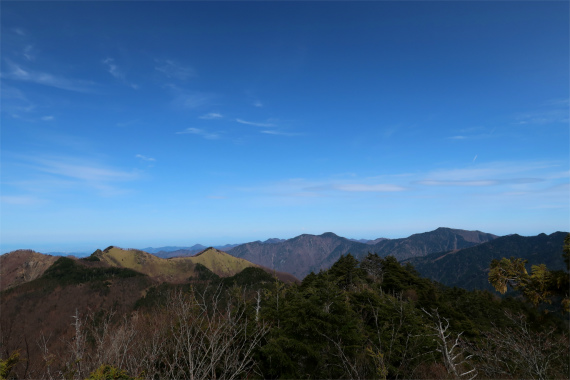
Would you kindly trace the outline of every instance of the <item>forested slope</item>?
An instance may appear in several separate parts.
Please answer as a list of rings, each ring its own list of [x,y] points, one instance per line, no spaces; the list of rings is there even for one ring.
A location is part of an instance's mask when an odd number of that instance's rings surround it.
[[[366,256],[360,262],[351,255],[344,255],[328,270],[310,274],[300,283],[284,284],[260,268],[248,268],[233,277],[221,278],[204,266],[199,264],[185,284],[149,283],[149,277],[122,268],[112,268],[116,273],[98,267],[67,268],[70,262],[60,261],[40,278],[2,293],[2,309],[10,308],[11,336],[6,337],[6,314],[2,315],[2,362],[8,376],[40,378],[60,377],[81,379],[90,376],[132,378],[258,378],[262,379],[337,378],[473,378],[567,378],[569,357],[567,314],[554,310],[547,314],[521,299],[503,298],[486,291],[471,291],[443,286],[420,276],[411,265],[402,265],[393,257]],[[34,319],[63,309],[61,330],[49,330],[49,324],[20,337],[23,317],[35,305],[37,312]],[[77,308],[77,312],[70,312],[81,297],[112,297],[114,291],[132,289],[130,301],[100,302],[97,309]],[[30,343],[47,339],[49,343],[33,355],[27,354]],[[72,289],[76,299],[59,297]],[[36,305],[37,297],[42,291],[45,301]]]

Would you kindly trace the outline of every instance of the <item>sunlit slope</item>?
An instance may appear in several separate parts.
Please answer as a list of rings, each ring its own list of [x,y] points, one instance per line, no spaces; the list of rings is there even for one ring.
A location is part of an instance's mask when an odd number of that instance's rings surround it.
[[[244,259],[234,257],[222,251],[220,251],[214,248],[209,248],[191,257],[170,258],[168,261],[178,261],[183,262],[189,259],[195,264],[199,263],[205,266],[213,272],[223,277],[232,276],[240,272],[244,269],[250,267],[260,267]]]
[[[182,282],[193,276],[195,265],[199,263],[205,266],[213,272],[222,277],[232,276],[249,267],[260,267],[246,260],[234,257],[226,253],[213,248],[209,248],[194,256],[165,259],[160,258],[140,250],[129,250],[116,247],[110,247],[103,251],[99,251],[94,255],[107,264],[114,266],[132,269],[157,279],[170,282]]]

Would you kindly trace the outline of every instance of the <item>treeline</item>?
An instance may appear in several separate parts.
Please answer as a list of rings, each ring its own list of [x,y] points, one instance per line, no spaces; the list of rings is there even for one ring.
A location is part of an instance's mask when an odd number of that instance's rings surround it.
[[[41,366],[34,373],[24,372],[26,366],[23,349],[5,353],[0,364],[0,373],[4,378],[125,379],[138,378],[163,379],[326,379],[426,379],[569,378],[569,350],[567,316],[560,310],[552,310],[548,313],[532,304],[509,296],[503,298],[486,291],[471,291],[446,287],[419,276],[411,265],[402,265],[394,258],[369,255],[359,263],[351,254],[340,258],[329,270],[310,274],[299,284],[286,285],[259,269],[249,268],[230,278],[219,278],[205,267],[197,268],[196,276],[183,285],[164,284],[150,289],[131,312],[122,315],[106,309],[84,314],[78,312],[69,320],[73,335],[58,352],[52,352],[45,336],[39,335],[36,341],[42,348]]]

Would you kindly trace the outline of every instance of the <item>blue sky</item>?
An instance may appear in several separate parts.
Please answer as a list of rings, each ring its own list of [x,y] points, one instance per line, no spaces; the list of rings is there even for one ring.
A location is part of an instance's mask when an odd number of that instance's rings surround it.
[[[505,234],[532,235],[570,229],[569,190],[569,2],[65,2],[2,2],[1,17],[1,252],[27,247],[41,251],[91,251],[111,245],[127,247],[234,243],[331,231],[352,238],[403,237],[442,226]]]

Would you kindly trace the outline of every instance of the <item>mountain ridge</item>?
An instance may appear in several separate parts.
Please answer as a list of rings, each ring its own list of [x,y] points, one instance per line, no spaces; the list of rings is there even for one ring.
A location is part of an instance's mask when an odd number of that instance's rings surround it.
[[[331,232],[326,232],[320,235],[303,234],[281,242],[268,245],[260,242],[246,243],[230,249],[228,253],[258,264],[293,274],[296,278],[303,278],[312,271],[316,272],[328,268],[342,255],[350,253],[357,258],[361,258],[368,253],[376,253],[382,257],[391,255],[401,260],[411,257],[423,256],[431,253],[470,247],[496,238],[498,236],[476,230],[472,231],[441,227],[435,230],[411,235],[407,238],[391,239],[383,239],[373,244],[364,243],[341,237]]]

